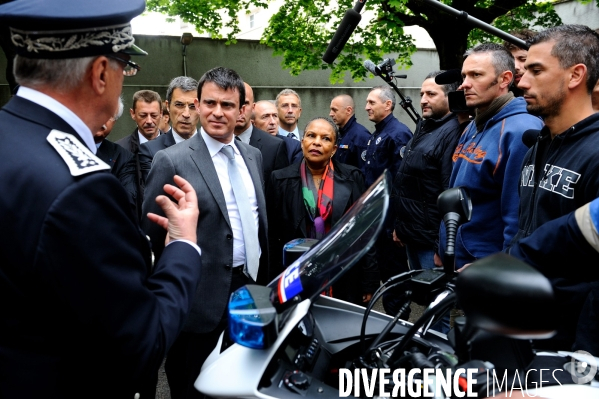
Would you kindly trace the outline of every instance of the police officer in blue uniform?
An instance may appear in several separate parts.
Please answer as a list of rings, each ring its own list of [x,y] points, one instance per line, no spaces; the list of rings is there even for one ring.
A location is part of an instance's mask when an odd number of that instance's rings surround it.
[[[407,126],[396,119],[393,114],[396,102],[395,95],[390,86],[379,86],[372,89],[367,98],[366,109],[369,119],[375,123],[375,129],[368,143],[365,159],[365,181],[367,186],[371,185],[385,170],[389,171],[391,177],[395,176],[401,162],[402,152],[413,135]],[[377,262],[383,282],[393,276],[409,270],[405,249],[393,242],[393,222],[395,218],[391,209],[386,218],[385,224],[375,244]],[[402,293],[394,290],[387,290],[383,297],[383,305],[386,312],[391,315],[396,315],[400,309],[403,302]],[[402,314],[403,319],[407,319],[409,312]]]
[[[10,27],[11,38],[16,47],[15,76],[21,88],[0,112],[0,294],[0,398],[132,398],[157,370],[183,325],[199,280],[200,251],[195,243],[198,212],[195,192],[182,178],[174,178],[176,185],[164,188],[173,202],[165,196],[157,197],[167,216],[149,215],[150,219],[168,229],[168,245],[158,263],[152,267],[149,243],[139,228],[128,204],[126,191],[97,156],[92,134],[116,112],[124,76],[134,74],[139,67],[130,61],[131,54],[145,53],[134,45],[130,20],[146,8],[143,0],[93,2],[77,0],[20,0],[0,5],[0,24]]]
[[[369,186],[382,174],[385,169],[389,170],[390,174],[394,177],[398,169],[402,159],[401,152],[412,137],[412,133],[406,125],[397,120],[393,114],[396,102],[395,95],[390,87],[386,86],[379,86],[372,89],[367,98],[367,103],[365,108],[368,114],[369,120],[375,123],[375,130],[367,144],[365,159],[366,164],[365,169],[366,185]]]
[[[339,162],[354,166],[365,172],[365,163],[366,151],[371,134],[364,126],[357,122],[355,115],[355,104],[351,96],[344,94],[334,97],[330,105],[330,111],[329,115],[339,128],[339,139],[338,148],[333,157]]]

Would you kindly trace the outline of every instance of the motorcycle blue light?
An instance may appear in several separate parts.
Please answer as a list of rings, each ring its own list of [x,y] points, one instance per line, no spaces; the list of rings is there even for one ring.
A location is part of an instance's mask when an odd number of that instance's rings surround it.
[[[233,292],[229,301],[229,318],[228,320],[230,337],[234,342],[243,346],[255,349],[263,349],[269,347],[276,340],[277,334],[277,315],[276,310],[270,301],[271,289],[266,287],[254,285],[246,285]]]

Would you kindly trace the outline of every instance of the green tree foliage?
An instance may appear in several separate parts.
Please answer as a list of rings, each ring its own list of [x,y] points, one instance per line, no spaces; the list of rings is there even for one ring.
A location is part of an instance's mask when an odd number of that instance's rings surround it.
[[[343,51],[332,65],[324,63],[321,58],[346,11],[354,5],[352,0],[288,0],[271,19],[260,42],[273,48],[274,55],[283,55],[283,66],[295,76],[304,70],[317,69],[331,69],[331,82],[342,82],[348,71],[354,81],[362,79],[368,74],[362,65],[366,58],[378,63],[385,54],[397,54],[395,59],[399,67],[411,67],[411,56],[416,50],[412,36],[404,33],[404,26],[418,25],[426,30],[431,37],[438,51],[441,69],[460,67],[465,49],[476,43],[489,40],[501,42],[501,40],[420,0],[367,0],[363,12],[370,9],[375,15],[372,22],[358,26],[345,46]],[[147,5],[148,10],[161,12],[171,16],[180,16],[184,21],[193,24],[200,33],[208,33],[212,38],[227,39],[227,44],[236,43],[235,37],[240,31],[237,16],[259,8],[267,8],[269,0],[148,0]],[[539,28],[552,26],[562,23],[551,2],[538,0],[442,0],[443,3],[507,32],[520,28]],[[580,0],[588,3],[594,0]]]

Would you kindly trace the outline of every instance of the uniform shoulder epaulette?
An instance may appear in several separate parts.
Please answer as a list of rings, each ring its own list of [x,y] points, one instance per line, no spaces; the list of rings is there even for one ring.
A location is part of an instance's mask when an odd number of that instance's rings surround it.
[[[110,166],[105,163],[94,154],[73,135],[57,130],[52,130],[47,137],[47,141],[51,144],[68,166],[72,176],[79,176],[88,173],[100,170],[109,170]]]

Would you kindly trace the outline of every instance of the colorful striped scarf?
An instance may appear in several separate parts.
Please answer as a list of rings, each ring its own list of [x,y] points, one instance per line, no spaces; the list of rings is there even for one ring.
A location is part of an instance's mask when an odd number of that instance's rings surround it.
[[[314,197],[313,190],[315,191],[315,186],[312,178],[304,159],[301,163],[300,168],[300,172],[302,184],[302,192],[304,203],[310,217],[311,224],[308,222],[308,232],[309,238],[321,239],[331,228],[331,220],[334,186],[334,171],[333,164],[330,160],[324,171],[322,180],[318,189],[317,201]]]

